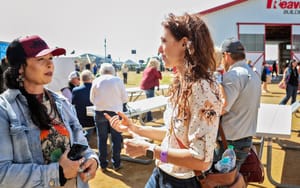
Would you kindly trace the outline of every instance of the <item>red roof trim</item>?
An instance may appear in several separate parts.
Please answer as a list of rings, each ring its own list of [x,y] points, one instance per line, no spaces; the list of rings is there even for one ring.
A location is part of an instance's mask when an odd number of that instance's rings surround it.
[[[296,25],[300,25],[300,23],[279,23],[273,22],[275,23],[271,22],[238,22],[235,24],[240,25],[258,25],[273,26],[289,26]]]
[[[236,0],[231,2],[230,2],[216,7],[205,10],[198,13],[198,14],[203,15],[218,11],[232,6],[248,1],[249,0]]]

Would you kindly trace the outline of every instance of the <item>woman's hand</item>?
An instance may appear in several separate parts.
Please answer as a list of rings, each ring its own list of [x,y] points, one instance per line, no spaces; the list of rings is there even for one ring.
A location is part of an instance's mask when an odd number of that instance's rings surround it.
[[[124,142],[125,153],[131,157],[133,157],[133,158],[146,155],[146,151],[147,149],[150,145],[150,143],[145,141],[146,140],[140,139],[125,139]]]
[[[59,160],[59,164],[63,169],[64,177],[67,179],[75,178],[80,170],[81,165],[84,161],[86,159],[82,158],[76,161],[73,161],[68,158],[67,156],[68,152],[69,154],[70,148],[67,148],[66,150],[60,158]]]
[[[87,160],[81,165],[81,168],[80,166],[82,172],[80,174],[80,178],[81,178],[83,182],[88,182],[89,180],[94,178],[96,174],[96,172],[98,165],[97,161],[93,158],[91,158]]]
[[[128,132],[128,131],[132,125],[132,121],[123,113],[122,112],[118,112],[117,115],[116,115],[112,117],[106,113],[104,113],[105,118],[109,121],[112,128],[119,132]],[[121,116],[121,121],[120,119]]]

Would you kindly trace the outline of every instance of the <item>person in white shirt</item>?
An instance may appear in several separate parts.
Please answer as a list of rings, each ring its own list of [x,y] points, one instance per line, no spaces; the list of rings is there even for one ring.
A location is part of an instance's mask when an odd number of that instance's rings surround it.
[[[106,171],[108,165],[107,156],[107,140],[109,132],[112,138],[112,155],[112,160],[113,167],[116,171],[121,168],[121,162],[120,158],[122,137],[120,133],[110,127],[109,121],[104,117],[104,112],[113,116],[117,114],[115,113],[123,110],[123,103],[126,103],[128,101],[128,97],[125,86],[123,82],[119,77],[115,76],[115,70],[112,64],[106,63],[102,63],[100,70],[100,76],[93,81],[90,93],[90,99],[91,103],[95,106],[95,114],[94,118],[98,137],[98,146],[99,152],[100,164],[102,171]]]

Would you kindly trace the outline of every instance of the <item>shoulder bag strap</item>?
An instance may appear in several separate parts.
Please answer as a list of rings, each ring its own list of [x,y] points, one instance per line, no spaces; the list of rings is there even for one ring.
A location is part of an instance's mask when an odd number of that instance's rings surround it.
[[[222,117],[221,115],[219,122],[218,132],[221,137],[223,146],[225,148],[227,148],[228,144],[226,139],[224,131],[222,127]],[[178,144],[181,149],[187,149],[188,147],[184,145],[176,135],[174,131],[174,135]],[[204,175],[201,171],[194,170],[196,176],[199,176]]]
[[[219,121],[219,125],[218,132],[221,137],[222,143],[224,148],[226,149],[228,146],[228,145],[224,131],[222,125],[222,116],[221,116]]]
[[[225,148],[229,147],[228,146],[228,145],[224,131],[221,124],[222,118],[222,116],[221,116],[219,121],[219,125],[218,132],[221,137],[223,146]],[[174,135],[176,139],[176,140],[178,143],[180,148],[185,149],[189,148],[183,144],[178,138],[175,133],[174,131]]]

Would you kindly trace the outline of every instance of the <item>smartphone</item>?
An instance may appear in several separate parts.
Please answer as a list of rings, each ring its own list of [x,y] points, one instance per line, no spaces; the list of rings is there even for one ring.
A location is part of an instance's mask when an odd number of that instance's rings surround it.
[[[67,156],[68,156],[69,159],[74,161],[77,160],[78,160],[83,157],[83,152],[89,147],[86,145],[81,144],[77,143],[74,143],[71,148]]]

